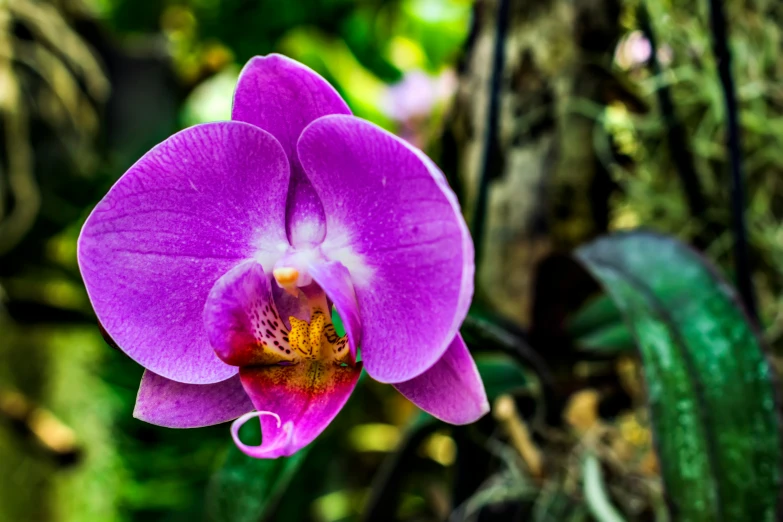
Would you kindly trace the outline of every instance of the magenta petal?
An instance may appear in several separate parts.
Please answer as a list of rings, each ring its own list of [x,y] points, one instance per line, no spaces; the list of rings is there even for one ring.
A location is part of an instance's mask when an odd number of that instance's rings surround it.
[[[485,390],[476,365],[459,333],[454,339],[445,354],[429,369],[419,376],[405,382],[394,384],[395,388],[417,406],[440,420],[452,424],[468,424],[477,420],[490,410]]]
[[[457,305],[456,316],[464,319],[467,315],[473,297],[475,268],[475,254],[473,242],[466,222],[463,217],[457,196],[451,189],[445,176],[435,163],[420,150],[416,148],[406,141],[402,141],[404,145],[421,159],[448,199],[459,223],[462,239],[462,251],[464,259],[468,260],[464,266],[461,283],[462,287],[461,298]]]
[[[296,144],[303,129],[317,118],[331,114],[350,114],[350,110],[335,89],[318,74],[302,64],[278,54],[272,54],[251,59],[241,73],[235,92],[232,119],[253,124],[269,132],[279,140],[291,162],[292,177],[287,208],[287,225],[288,238],[294,246],[320,243],[325,232],[323,207],[307,178],[302,174],[296,152]]]
[[[245,66],[240,75],[234,96],[232,119],[253,124],[269,132],[280,142],[289,158],[296,158],[296,144],[303,129],[317,118],[331,114],[351,114],[350,110],[335,89],[324,79],[313,70],[300,63],[279,54],[253,57]]]
[[[305,171],[324,205],[327,219],[327,234],[321,249],[328,258],[345,266],[351,275],[361,314],[363,334],[361,345],[363,361],[370,376],[382,382],[403,382],[421,374],[438,360],[449,346],[466,314],[472,293],[473,257],[472,245],[453,193],[448,188],[443,177],[423,155],[398,138],[370,123],[350,116],[326,116],[312,123],[303,133],[298,145],[299,156]]]
[[[238,375],[218,383],[198,385],[181,383],[167,379],[147,370],[143,375],[134,410],[134,417],[149,423],[170,428],[194,428],[212,425],[232,420],[254,409],[253,405],[243,388]]]
[[[147,153],[121,177],[90,215],[82,230],[78,245],[79,266],[94,310],[108,333],[127,354],[150,371],[179,382],[202,384],[223,381],[238,371],[217,358],[209,343],[201,315],[209,291],[223,274],[245,259],[254,258],[271,266],[287,244],[284,225],[284,212],[289,176],[288,162],[279,143],[269,133],[239,121],[198,125],[177,133]]]
[[[354,388],[361,372],[361,366],[341,366],[332,362],[305,360],[296,364],[241,368],[240,373],[241,382],[256,408],[261,416],[262,446],[252,447],[242,444],[237,435],[240,425],[253,416],[248,415],[238,420],[231,429],[239,448],[248,455],[258,458],[272,458],[291,455],[314,440],[340,411]]]
[[[341,264],[337,262],[315,262],[308,267],[309,273],[333,303],[343,323],[349,342],[352,360],[356,360],[357,352],[362,335],[361,324],[358,306],[352,282],[348,270]]]

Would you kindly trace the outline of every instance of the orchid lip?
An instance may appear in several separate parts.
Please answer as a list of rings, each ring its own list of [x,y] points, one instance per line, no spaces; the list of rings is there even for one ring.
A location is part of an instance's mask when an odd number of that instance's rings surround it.
[[[261,416],[263,442],[262,447],[239,447],[251,456],[266,458],[288,455],[312,441],[341,409],[357,382],[362,366],[353,359],[346,336],[338,335],[331,320],[331,303],[323,289],[315,283],[302,287],[293,286],[303,271],[288,265],[278,267],[277,274],[266,275],[261,265],[251,260],[239,265],[228,272],[216,283],[205,306],[204,320],[216,353],[225,363],[239,367],[240,383],[257,411],[273,413],[279,417],[279,422],[266,414]],[[295,297],[288,292],[279,291],[275,294],[275,284],[281,282],[296,291]],[[240,425],[253,416],[244,416],[235,426]]]
[[[282,363],[297,364],[310,360],[338,364],[350,361],[347,336],[338,336],[331,319],[331,304],[322,288],[314,282],[299,288],[304,274],[311,282],[313,278],[294,267],[286,266],[274,268],[273,278],[286,293],[279,297],[282,301],[272,298],[270,282],[260,266],[252,261],[239,266],[226,274],[216,285],[205,310],[205,318],[212,333],[216,354],[229,365],[243,367],[278,365]],[[225,338],[226,331],[240,331],[246,334]]]

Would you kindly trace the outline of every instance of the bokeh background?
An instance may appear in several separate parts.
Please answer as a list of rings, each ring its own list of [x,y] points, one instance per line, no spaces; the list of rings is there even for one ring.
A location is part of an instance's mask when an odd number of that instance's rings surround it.
[[[598,286],[568,257],[572,249],[602,233],[647,226],[691,242],[735,278],[725,105],[716,65],[707,2],[684,0],[284,0],[0,0],[0,521],[194,521],[487,520],[592,520],[584,484],[595,480],[608,490],[627,520],[668,520],[632,336]],[[322,437],[294,459],[258,462],[245,458],[232,447],[227,425],[184,431],[162,429],[131,418],[141,368],[103,340],[80,279],[75,255],[78,232],[89,212],[117,178],[148,149],[184,126],[229,118],[233,88],[240,69],[251,56],[278,51],[310,66],[334,84],[355,112],[426,150],[446,172],[472,225],[479,256],[476,304],[465,330],[493,402],[493,412],[474,426],[451,429],[423,415],[392,389],[363,378],[348,405]],[[783,346],[783,59],[783,6],[775,0],[727,0],[745,175],[750,264],[764,340],[776,354]],[[604,474],[583,463],[586,449],[599,458]],[[499,75],[496,62],[498,33],[506,51]]]

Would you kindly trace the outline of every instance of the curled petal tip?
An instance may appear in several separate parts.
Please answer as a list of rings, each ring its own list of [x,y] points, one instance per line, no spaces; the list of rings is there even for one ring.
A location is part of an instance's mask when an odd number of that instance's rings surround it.
[[[282,456],[289,456],[292,452],[290,447],[293,437],[293,423],[287,422],[281,426],[281,420],[278,414],[267,411],[255,411],[244,414],[233,422],[231,428],[232,438],[239,449],[248,456],[256,458],[276,458]],[[265,440],[258,446],[252,446],[244,444],[239,437],[239,431],[246,422],[254,418],[262,418],[266,416],[273,417],[276,422],[277,431],[273,433],[269,433],[269,429],[265,434],[263,427],[264,425],[262,421],[262,436]],[[267,428],[271,427],[267,423]]]

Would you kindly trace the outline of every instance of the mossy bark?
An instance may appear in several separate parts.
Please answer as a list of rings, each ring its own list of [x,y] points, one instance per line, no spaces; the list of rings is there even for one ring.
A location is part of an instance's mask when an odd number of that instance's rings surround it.
[[[475,6],[473,32],[467,46],[458,91],[444,137],[442,164],[459,192],[468,221],[475,224],[483,175],[488,179],[486,210],[483,231],[473,230],[479,252],[476,302],[529,327],[534,320],[536,304],[550,292],[569,291],[558,278],[559,270],[541,270],[551,261],[558,268],[563,254],[607,229],[610,178],[594,148],[596,134],[603,131],[590,109],[605,104],[618,88],[610,72],[612,53],[620,34],[618,0],[479,0]],[[509,1],[506,37],[503,42],[503,60],[498,93],[497,139],[487,144],[488,111],[492,94],[493,58],[501,1]],[[481,161],[488,147],[490,151],[489,162]]]

